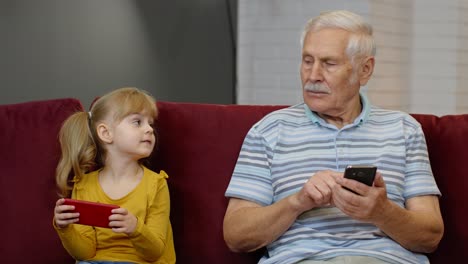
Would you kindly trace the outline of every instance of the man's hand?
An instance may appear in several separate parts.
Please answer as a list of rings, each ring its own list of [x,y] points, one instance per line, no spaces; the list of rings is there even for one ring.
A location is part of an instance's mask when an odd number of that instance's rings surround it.
[[[439,243],[444,231],[444,226],[439,207],[438,196],[430,195],[413,197],[405,201],[405,209],[399,206],[387,198],[387,193],[385,184],[382,176],[378,171],[372,187],[366,185],[352,180],[342,178],[338,179],[333,191],[333,201],[336,207],[344,213],[354,219],[372,223],[378,228],[405,248],[412,251],[418,252],[429,253],[434,251]],[[354,191],[359,194],[355,194],[341,187],[346,187]]]
[[[301,213],[316,207],[325,206],[330,205],[333,187],[336,185],[335,179],[341,177],[342,173],[330,171],[320,171],[311,176],[309,180],[305,182],[300,191],[276,202],[267,206],[263,206],[253,202],[235,198],[231,198],[228,205],[224,219],[223,229],[225,242],[231,250],[237,252],[250,252],[270,244],[287,231]]]
[[[317,172],[311,177],[307,180],[300,191],[292,197],[295,205],[298,209],[303,212],[311,209],[317,207],[325,206],[329,206],[332,202],[332,192],[336,185],[336,180],[339,179],[342,174],[334,171],[327,170]]]
[[[372,187],[361,183],[357,181],[340,177],[337,180],[333,190],[333,198],[332,198],[334,205],[351,218],[367,222],[374,222],[384,214],[382,212],[390,205],[391,201],[388,201],[386,187],[383,178],[378,171]],[[346,187],[357,193],[356,194],[341,187]]]

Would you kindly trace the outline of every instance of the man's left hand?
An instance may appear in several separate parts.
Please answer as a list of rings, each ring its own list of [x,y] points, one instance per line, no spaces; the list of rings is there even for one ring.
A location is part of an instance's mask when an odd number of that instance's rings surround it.
[[[383,178],[379,172],[377,172],[373,185],[374,186],[368,186],[355,180],[347,179],[342,177],[337,180],[337,184],[334,186],[332,199],[335,206],[341,210],[344,213],[354,219],[369,222],[374,222],[378,217],[383,215],[383,212],[390,202],[387,197],[386,187]],[[345,189],[343,187],[353,190],[355,193]]]

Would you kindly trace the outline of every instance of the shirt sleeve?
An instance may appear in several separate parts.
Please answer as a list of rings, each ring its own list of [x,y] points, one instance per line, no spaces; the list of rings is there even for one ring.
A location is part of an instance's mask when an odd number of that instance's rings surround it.
[[[405,183],[404,197],[407,199],[418,196],[427,195],[441,195],[440,191],[438,188],[433,175],[430,163],[426,142],[423,131],[419,123],[414,120],[416,125],[407,127],[406,140],[406,160]]]
[[[270,166],[273,153],[271,148],[263,136],[253,127],[250,130],[244,140],[232,177],[225,194],[226,197],[231,197],[238,198],[254,202],[264,206],[272,204],[273,200],[273,191]]]
[[[84,260],[89,259],[95,256],[96,252],[96,236],[94,228],[90,226],[71,224],[64,228],[60,228],[55,224],[55,220],[54,218],[53,223],[54,228],[59,236],[63,246],[66,250],[74,259],[79,260]]]
[[[159,174],[164,177],[160,178],[158,177],[156,186],[153,190],[154,198],[150,200],[151,202],[146,215],[146,219],[138,219],[137,228],[129,237],[136,250],[142,258],[150,262],[153,262],[159,259],[164,253],[170,237],[170,222],[169,218],[170,212],[170,199],[168,187],[166,179],[168,175],[163,171]]]

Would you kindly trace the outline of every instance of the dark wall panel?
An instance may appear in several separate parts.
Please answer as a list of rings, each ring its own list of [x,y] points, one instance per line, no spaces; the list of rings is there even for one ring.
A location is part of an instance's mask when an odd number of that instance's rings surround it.
[[[0,100],[0,104],[65,97],[75,97],[83,101],[84,106],[88,106],[94,97],[110,90],[124,86],[135,86],[150,91],[158,100],[216,103],[231,103],[235,101],[235,33],[237,1],[201,0],[157,1],[129,0],[40,0],[0,0]]]

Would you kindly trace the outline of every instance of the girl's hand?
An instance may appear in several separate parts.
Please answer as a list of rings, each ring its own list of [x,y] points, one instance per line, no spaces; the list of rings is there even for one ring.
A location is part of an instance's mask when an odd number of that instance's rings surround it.
[[[56,226],[60,228],[64,228],[71,224],[75,223],[79,221],[79,213],[77,212],[71,212],[76,208],[72,205],[64,205],[62,204],[66,201],[62,198],[56,201],[56,204],[54,210],[54,219]]]
[[[135,230],[137,225],[137,218],[126,209],[124,208],[118,208],[112,210],[112,214],[109,218],[110,223],[109,224],[113,231],[117,233],[124,233],[128,235],[132,234]]]

